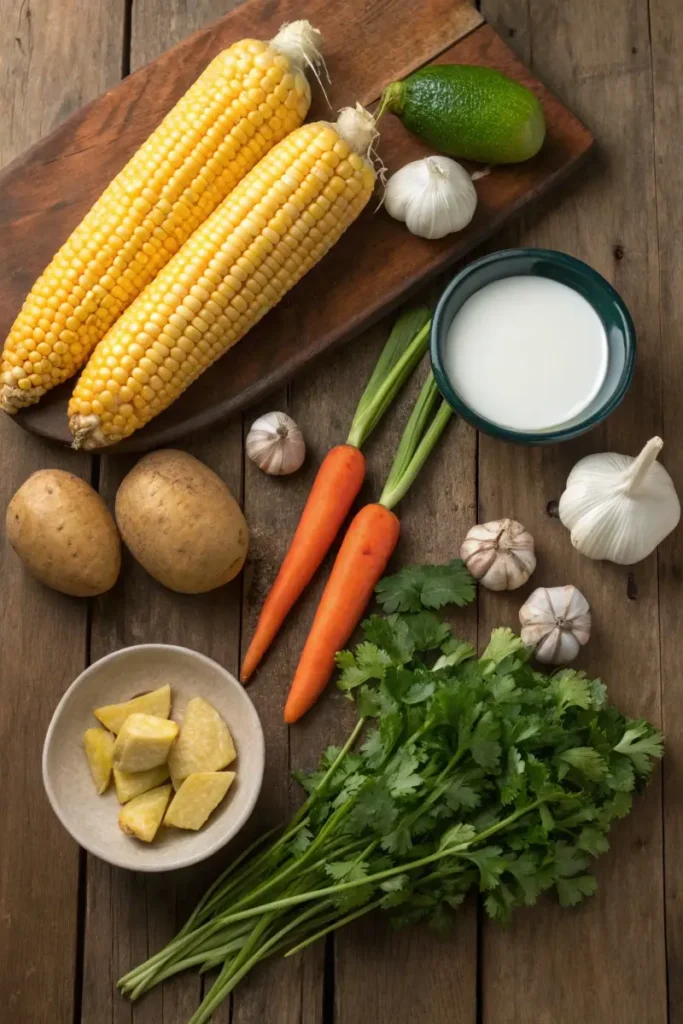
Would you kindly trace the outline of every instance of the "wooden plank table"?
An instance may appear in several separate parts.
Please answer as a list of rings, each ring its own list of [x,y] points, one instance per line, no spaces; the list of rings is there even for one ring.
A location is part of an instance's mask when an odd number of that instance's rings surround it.
[[[683,728],[679,714],[683,641],[683,529],[663,544],[657,555],[630,569],[589,563],[574,553],[552,509],[569,468],[580,455],[607,448],[632,453],[655,432],[666,438],[665,462],[683,494],[683,413],[682,276],[683,188],[679,135],[683,112],[683,26],[678,0],[482,0],[482,12],[550,87],[591,126],[599,141],[598,163],[541,217],[496,239],[495,248],[522,243],[560,248],[585,259],[613,281],[631,307],[640,337],[635,384],[622,408],[600,430],[564,447],[526,450],[495,443],[456,421],[402,511],[401,560],[444,559],[454,553],[471,522],[513,513],[533,530],[540,554],[537,582],[581,582],[597,619],[587,663],[608,682],[613,698],[629,713],[663,721],[668,743],[666,764],[629,820],[615,827],[612,852],[599,864],[600,894],[577,911],[561,911],[549,902],[520,914],[505,932],[484,921],[473,902],[459,912],[456,931],[446,939],[418,930],[390,933],[380,919],[349,930],[287,963],[273,962],[254,974],[214,1018],[221,1024],[551,1024],[683,1024],[683,867]],[[189,449],[218,472],[242,499],[254,538],[254,560],[246,579],[204,598],[181,598],[158,587],[127,557],[119,586],[91,606],[48,591],[29,579],[4,544],[0,546],[0,696],[0,1018],[20,1024],[183,1024],[202,994],[196,978],[176,979],[133,1007],[114,994],[118,975],[170,938],[224,856],[200,869],[167,877],[133,876],[80,853],[47,807],[39,774],[43,731],[62,691],[87,662],[126,644],[150,641],[188,644],[236,670],[242,637],[251,633],[261,598],[285,549],[319,459],[339,437],[388,329],[381,325],[265,403],[289,411],[305,430],[311,454],[304,472],[287,482],[267,479],[244,461],[240,421],[192,441]],[[0,48],[0,165],[4,165],[75,109],[181,38],[228,10],[227,0],[4,0]],[[283,699],[321,583],[317,583],[289,624],[252,691],[269,738],[266,779],[253,830],[280,820],[297,798],[289,779],[290,767],[311,765],[322,745],[342,734],[346,707],[332,695],[290,733],[280,722]],[[60,466],[90,478],[109,501],[133,458],[90,457],[46,447],[3,417],[0,421],[0,512],[24,478],[37,468]],[[502,622],[515,623],[518,599],[483,594],[477,609],[459,617],[459,632],[474,640]],[[402,416],[388,418],[371,447],[368,493],[374,492],[388,464]],[[416,19],[429,17],[430,0],[416,0]]]

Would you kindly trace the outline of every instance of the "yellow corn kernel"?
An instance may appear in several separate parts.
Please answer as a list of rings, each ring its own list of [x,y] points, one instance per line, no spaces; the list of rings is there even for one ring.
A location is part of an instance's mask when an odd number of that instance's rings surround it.
[[[284,27],[270,43],[251,40],[237,42],[216,57],[98,199],[35,284],[6,339],[0,363],[0,407],[10,414],[37,401],[41,395],[77,372],[109,329],[200,225],[268,150],[304,121],[310,104],[310,90],[304,74],[306,66],[319,60],[319,33],[306,22],[296,22]],[[40,343],[34,367],[24,367],[29,377],[18,379],[13,372],[17,356],[23,364]]]
[[[343,112],[336,126],[321,122],[301,126],[280,142],[257,164],[133,303],[94,350],[74,390],[69,406],[70,425],[76,447],[98,448],[123,440],[168,406],[210,365],[236,343],[330,249],[371,197],[375,177],[367,152],[374,136],[374,121],[362,110]],[[134,368],[126,367],[128,388],[135,393],[134,401],[121,402],[121,392],[92,394],[104,367],[106,380],[117,380],[109,360],[123,345],[135,360]],[[349,202],[316,172],[331,152],[345,161],[345,178],[336,177],[343,192],[352,181],[354,196]],[[362,156],[356,161],[341,121],[355,115],[356,149]],[[279,215],[284,206],[294,211],[291,227],[285,228]],[[151,322],[162,328],[159,335],[147,329]],[[170,354],[159,353],[157,337]],[[136,393],[135,382],[149,386]]]

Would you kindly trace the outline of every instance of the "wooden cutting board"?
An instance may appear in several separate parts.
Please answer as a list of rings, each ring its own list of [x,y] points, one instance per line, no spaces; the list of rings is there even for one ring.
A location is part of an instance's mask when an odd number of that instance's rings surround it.
[[[408,291],[456,261],[498,229],[506,220],[559,184],[584,158],[594,142],[590,132],[532,76],[470,4],[462,0],[344,0],[343,5],[321,0],[251,0],[208,28],[203,29],[78,112],[0,174],[0,337],[5,337],[29,287],[99,194],[212,58],[233,41],[248,36],[271,38],[283,21],[305,16],[322,31],[331,84],[327,90],[333,109],[359,101],[368,106],[378,99],[384,85],[427,63],[466,63],[494,67],[531,87],[542,100],[549,132],[541,153],[527,164],[497,168],[476,183],[480,203],[472,223],[460,234],[432,243],[417,238],[372,203],[323,261],[231,351],[200,378],[169,409],[115,450],[138,451],[173,443],[240,410],[274,388],[331,347],[349,339],[399,303]],[[20,426],[55,442],[71,443],[65,412],[72,386],[67,383],[15,418]],[[390,173],[428,151],[390,114],[381,121],[380,154]],[[314,83],[312,117],[331,117],[319,89]]]

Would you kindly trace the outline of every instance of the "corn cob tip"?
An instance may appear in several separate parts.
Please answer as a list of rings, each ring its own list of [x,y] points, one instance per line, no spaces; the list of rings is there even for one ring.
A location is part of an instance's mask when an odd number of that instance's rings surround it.
[[[15,415],[19,410],[37,402],[39,397],[44,393],[44,389],[33,389],[29,391],[24,391],[17,387],[5,383],[0,386],[0,409],[10,415]]]
[[[69,419],[69,428],[73,436],[72,448],[76,450],[84,449],[89,450],[102,448],[115,443],[119,438],[105,435],[101,429],[101,418],[95,414],[84,415],[80,414],[74,414]]]
[[[314,72],[319,65],[325,66],[321,51],[323,38],[321,32],[317,29],[305,18],[288,23],[284,23],[271,43],[272,47],[288,58],[290,62],[302,71],[311,68]]]
[[[379,139],[379,133],[373,116],[361,103],[356,103],[355,107],[342,107],[334,127],[339,135],[359,156],[366,157],[371,155],[375,139]]]

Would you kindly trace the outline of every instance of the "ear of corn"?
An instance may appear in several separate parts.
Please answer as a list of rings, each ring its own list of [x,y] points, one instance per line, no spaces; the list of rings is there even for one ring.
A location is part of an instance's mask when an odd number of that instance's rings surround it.
[[[0,366],[0,405],[8,414],[37,401],[48,390],[74,374],[85,363],[98,341],[204,220],[269,149],[303,121],[310,105],[310,90],[304,73],[306,64],[314,66],[320,34],[306,22],[296,22],[283,28],[271,43],[243,39],[218,55],[103,193],[42,274],[25,301],[5,343]]]
[[[273,148],[194,234],[98,344],[77,384],[68,409],[76,446],[95,448],[121,441],[170,405],[205,369],[237,342],[333,245],[369,200],[376,179],[374,170],[366,155],[375,133],[371,115],[348,109],[334,126],[323,121],[302,126]]]

